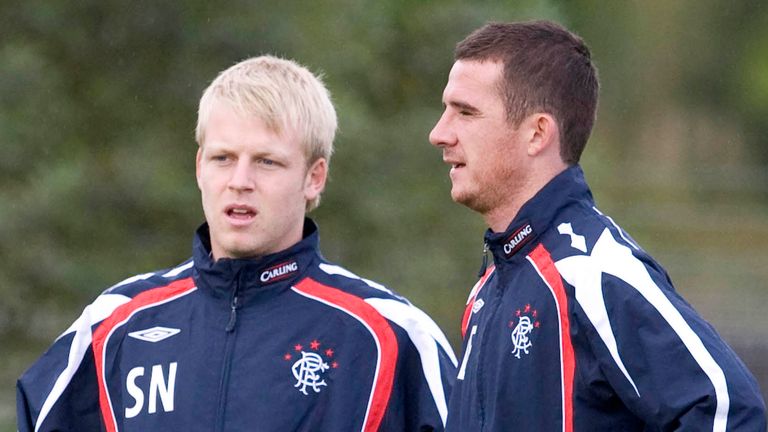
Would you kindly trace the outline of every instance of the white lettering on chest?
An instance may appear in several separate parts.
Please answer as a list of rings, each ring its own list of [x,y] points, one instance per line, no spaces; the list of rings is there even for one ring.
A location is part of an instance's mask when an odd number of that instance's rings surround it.
[[[152,366],[148,389],[148,406],[147,413],[152,414],[157,413],[157,401],[159,397],[164,412],[172,412],[174,408],[175,385],[177,366],[177,362],[171,362],[168,368],[168,376],[164,374],[162,365],[154,365]],[[133,406],[125,408],[125,418],[131,418],[135,417],[141,413],[144,407],[145,399],[145,392],[140,385],[142,380],[138,380],[145,375],[145,368],[140,366],[130,370],[127,376],[126,383],[127,392],[134,401]]]

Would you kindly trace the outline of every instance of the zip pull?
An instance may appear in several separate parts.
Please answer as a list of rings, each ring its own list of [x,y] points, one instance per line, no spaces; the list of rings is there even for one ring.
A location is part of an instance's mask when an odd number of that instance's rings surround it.
[[[488,249],[489,247],[487,242],[484,242],[482,261],[482,263],[477,276],[479,278],[483,277],[486,271],[488,263],[487,255]]]
[[[234,329],[236,322],[237,315],[236,311],[237,307],[237,303],[238,297],[234,295],[231,305],[231,311],[230,318],[225,330],[227,332],[232,332]]]

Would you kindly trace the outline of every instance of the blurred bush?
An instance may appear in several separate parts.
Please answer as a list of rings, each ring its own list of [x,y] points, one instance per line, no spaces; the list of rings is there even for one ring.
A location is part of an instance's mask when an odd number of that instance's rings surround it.
[[[447,169],[426,136],[441,112],[441,95],[452,61],[453,45],[487,20],[556,19],[586,38],[601,73],[602,91],[598,124],[583,161],[599,204],[667,267],[681,292],[734,346],[763,384],[768,388],[766,290],[768,275],[768,145],[768,9],[762,2],[664,1],[635,2],[557,1],[483,2],[438,1],[218,2],[93,1],[59,2],[0,2],[0,297],[0,344],[5,364],[0,379],[0,430],[14,430],[14,380],[106,286],[131,275],[173,265],[189,256],[192,231],[203,220],[194,178],[194,130],[198,97],[217,72],[242,59],[267,52],[295,59],[324,75],[340,114],[340,131],[324,203],[313,215],[319,222],[325,256],[401,292],[436,319],[459,352],[459,319],[481,257],[483,225],[481,218],[450,201]]]

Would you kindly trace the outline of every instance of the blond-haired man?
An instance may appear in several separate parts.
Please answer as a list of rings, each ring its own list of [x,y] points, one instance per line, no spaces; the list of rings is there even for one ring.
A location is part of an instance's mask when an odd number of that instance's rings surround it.
[[[292,61],[264,56],[241,62],[221,73],[202,95],[197,130],[196,174],[206,221],[196,232],[192,259],[176,267],[130,278],[105,291],[18,382],[18,419],[20,431],[76,430],[81,431],[407,431],[442,430],[446,419],[446,400],[456,362],[447,340],[428,316],[392,291],[325,260],[318,250],[318,227],[304,214],[317,205],[325,185],[336,127],[336,115],[326,87],[310,71]]]

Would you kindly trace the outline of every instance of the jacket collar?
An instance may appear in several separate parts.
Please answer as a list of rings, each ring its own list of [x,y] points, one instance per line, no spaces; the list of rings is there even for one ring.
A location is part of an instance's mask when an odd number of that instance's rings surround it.
[[[501,233],[496,233],[489,229],[485,232],[485,240],[493,254],[496,264],[512,259],[521,254],[526,256],[536,242],[536,238],[550,228],[561,209],[575,202],[584,200],[593,201],[592,195],[584,177],[583,171],[579,165],[575,165],[568,168],[556,176],[523,205],[506,230]]]
[[[306,273],[309,266],[319,255],[319,238],[317,225],[309,218],[305,217],[303,239],[287,249],[273,254],[251,259],[236,259],[224,258],[214,261],[211,252],[209,228],[207,222],[200,226],[196,232],[193,243],[194,277],[199,288],[215,297],[229,300],[236,295],[245,305],[249,298],[268,292],[273,293],[280,289],[289,287]]]

